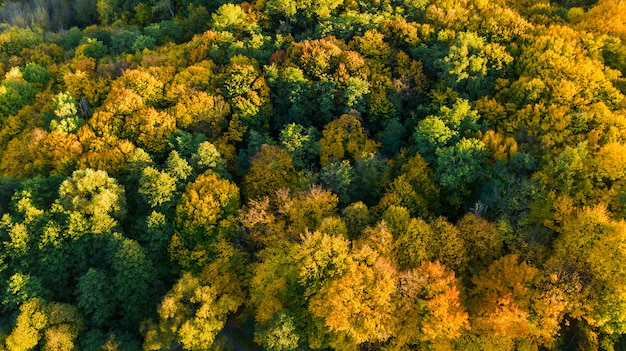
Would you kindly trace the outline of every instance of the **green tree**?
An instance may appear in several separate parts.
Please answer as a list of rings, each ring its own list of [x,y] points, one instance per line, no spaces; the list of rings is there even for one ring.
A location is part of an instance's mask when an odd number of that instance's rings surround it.
[[[111,266],[113,275],[111,279],[114,300],[120,308],[121,320],[122,325],[129,327],[133,327],[150,315],[150,309],[156,301],[154,299],[154,292],[160,290],[157,282],[155,273],[152,262],[147,258],[142,247],[135,240],[124,238],[119,235],[116,239],[116,249],[113,257]]]
[[[305,27],[313,22],[313,20],[320,18],[326,18],[330,16],[334,9],[338,7],[342,2],[338,0],[310,0],[301,2],[290,0],[270,0],[265,5],[265,10],[268,14],[281,16],[287,21],[293,21]]]
[[[28,63],[22,70],[23,76],[26,81],[30,83],[38,83],[43,85],[47,84],[51,77],[51,75],[46,68],[36,63]]]
[[[139,187],[138,192],[144,196],[151,207],[157,207],[172,200],[172,197],[176,188],[176,180],[167,173],[159,171],[152,167],[147,167],[142,171],[142,175],[139,181]]]
[[[440,69],[440,76],[450,87],[461,92],[467,96],[473,99],[483,96],[489,93],[493,87],[496,78],[502,75],[508,65],[513,61],[513,57],[505,51],[505,47],[496,43],[485,43],[485,39],[473,32],[459,32],[451,45],[448,54],[434,64]]]
[[[302,169],[307,167],[313,163],[319,152],[319,146],[316,139],[319,132],[313,127],[306,128],[301,125],[293,123],[289,123],[280,132],[279,139],[280,143],[291,156],[295,167],[299,169]]]
[[[86,273],[79,277],[76,287],[77,305],[87,318],[90,325],[97,327],[104,326],[109,323],[115,313],[116,304],[113,302],[114,290],[111,278],[105,271],[95,268],[90,268]]]
[[[437,156],[435,171],[435,175],[439,183],[443,188],[447,189],[450,193],[448,200],[453,206],[460,206],[463,198],[471,194],[474,189],[475,184],[483,179],[486,175],[486,169],[488,153],[483,142],[477,139],[469,139],[463,138],[455,145],[440,149],[436,152]]]

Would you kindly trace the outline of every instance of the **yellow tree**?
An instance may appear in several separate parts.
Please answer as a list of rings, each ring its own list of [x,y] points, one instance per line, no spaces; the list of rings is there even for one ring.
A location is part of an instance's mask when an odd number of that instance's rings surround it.
[[[291,158],[285,150],[279,147],[264,144],[258,152],[252,157],[250,170],[244,177],[242,188],[246,197],[250,199],[255,199],[265,195],[269,195],[281,188],[289,188],[296,179],[296,172]]]
[[[591,304],[593,310],[583,317],[588,323],[608,335],[616,335],[623,334],[626,330],[626,300],[623,283],[626,278],[624,263],[626,259],[626,221],[612,219],[604,206],[600,205],[578,209],[573,208],[570,201],[570,206],[560,206],[555,213],[555,229],[559,234],[554,244],[555,256],[564,261],[578,262],[587,268],[592,277],[590,284],[597,301]]]
[[[474,288],[470,292],[471,296],[470,305],[472,316],[471,320],[473,331],[480,343],[502,342],[501,348],[518,343],[537,346],[551,346],[560,329],[559,325],[565,311],[566,305],[562,299],[549,292],[539,288],[543,275],[541,271],[528,263],[521,261],[517,255],[510,254],[495,261],[485,270],[473,277]]]
[[[461,304],[460,295],[454,273],[438,262],[425,262],[417,268],[399,273],[396,303],[396,326],[395,337],[392,344],[399,349],[406,345],[435,344],[449,340],[458,338],[464,330],[469,329],[468,315]]]
[[[6,339],[6,347],[8,351],[26,351],[34,349],[38,346],[43,350],[48,351],[71,351],[76,349],[78,345],[77,339],[79,332],[84,329],[84,322],[76,308],[68,304],[56,303],[50,303],[38,298],[33,298],[23,303],[20,307],[20,312],[17,318],[13,329]]]
[[[158,111],[153,108],[144,108],[134,113],[125,120],[124,127],[124,132],[123,136],[131,140],[135,141],[138,146],[151,153],[163,154],[167,146],[167,139],[176,129],[176,121],[174,117],[163,111]]]
[[[323,318],[328,329],[336,335],[337,348],[346,348],[368,342],[382,342],[388,340],[393,334],[393,326],[395,310],[392,298],[396,290],[396,270],[392,263],[380,256],[368,246],[366,245],[352,251],[350,263],[345,274],[337,279],[329,280],[321,288],[309,301],[309,311],[316,317]]]
[[[157,310],[159,315],[158,323],[151,322],[147,323],[145,333],[144,350],[158,350],[169,349],[176,345],[190,351],[211,349],[217,335],[224,327],[230,314],[236,311],[245,300],[241,277],[238,272],[242,265],[240,253],[225,241],[220,241],[217,245],[218,256],[216,260],[204,267],[201,273],[197,275],[188,272],[184,273],[164,298]]]
[[[320,161],[322,165],[326,165],[336,160],[344,160],[342,159],[356,160],[368,155],[376,152],[378,147],[377,143],[367,137],[359,119],[353,115],[345,114],[339,118],[327,124],[322,132],[323,136],[320,141]]]
[[[176,208],[175,223],[176,231],[170,242],[170,254],[182,267],[191,269],[203,267],[205,263],[210,262],[214,255],[214,246],[218,238],[230,235],[234,225],[234,220],[239,208],[239,190],[235,184],[220,177],[214,172],[209,170],[197,177],[195,181],[188,184]]]

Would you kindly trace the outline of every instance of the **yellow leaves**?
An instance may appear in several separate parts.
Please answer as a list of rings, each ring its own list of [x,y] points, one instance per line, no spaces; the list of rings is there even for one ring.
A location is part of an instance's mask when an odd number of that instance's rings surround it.
[[[211,259],[213,248],[217,238],[228,236],[234,230],[233,221],[239,207],[239,190],[235,184],[220,178],[214,171],[209,170],[197,177],[195,181],[188,184],[176,208],[175,222],[176,232],[170,243],[170,255],[185,268],[193,269],[192,265],[203,267]]]
[[[613,0],[603,0],[605,1],[600,1],[585,14],[578,19],[579,23],[576,27],[579,29],[613,35],[619,37],[623,40],[626,40],[626,17],[626,5],[623,1]]]
[[[375,227],[366,228],[363,232],[362,237],[356,244],[366,244],[377,252],[382,256],[389,258],[391,258],[392,251],[394,250],[393,236],[391,232],[384,221],[382,221]]]
[[[334,215],[337,209],[338,197],[334,194],[317,186],[313,186],[310,190],[292,193],[286,190],[280,190],[276,192],[278,211],[285,216],[288,222],[289,231],[297,236],[304,233],[307,228],[311,231],[316,230],[324,218],[330,216]]]
[[[597,163],[597,176],[600,178],[605,178],[609,181],[619,180],[624,178],[626,174],[626,145],[614,142],[602,146],[596,155],[595,160]]]
[[[238,189],[236,185],[226,180],[222,179],[215,173],[210,170],[199,176],[193,183],[189,183],[177,207],[177,224],[181,229],[193,231],[203,228],[213,228],[218,220],[234,214],[238,207],[239,200]]]
[[[58,303],[47,303],[43,300],[34,298],[27,301],[20,306],[20,312],[13,330],[6,340],[6,344],[8,351],[26,351],[31,350],[39,344],[43,336],[42,350],[49,351],[70,351],[74,350],[75,342],[79,332],[84,328],[82,318],[74,307],[70,305]]]
[[[153,106],[159,103],[163,98],[164,83],[155,77],[148,71],[136,70],[134,69],[125,71],[123,75],[114,81],[112,87],[114,89],[121,89],[127,93],[133,92],[139,95],[148,106]]]
[[[105,110],[116,115],[128,115],[145,107],[144,98],[136,92],[130,89],[119,87],[113,87],[104,102]]]
[[[421,342],[432,342],[458,338],[463,330],[469,329],[468,315],[460,304],[459,292],[456,287],[457,282],[452,271],[448,270],[445,266],[438,262],[425,262],[417,268],[400,273],[398,280],[396,334],[396,345],[401,346],[409,344],[417,344]]]
[[[185,273],[165,297],[158,309],[160,320],[158,325],[148,325],[144,347],[148,349],[157,350],[168,348],[174,340],[182,344],[185,349],[193,351],[210,349],[216,336],[225,325],[228,315],[236,310],[244,299],[236,293],[227,289],[221,289],[219,284],[213,283],[221,279],[226,279],[230,277],[208,276],[209,281],[196,277],[189,273]]]
[[[203,91],[197,92],[186,90],[172,110],[172,114],[176,119],[177,126],[182,129],[191,128],[205,131],[214,138],[218,137],[224,130],[227,126],[226,116],[230,113],[230,107],[221,96],[212,96]]]
[[[511,158],[516,153],[518,148],[517,143],[514,138],[510,137],[506,137],[492,130],[488,130],[483,137],[482,140],[485,145],[490,151],[490,157],[495,161],[503,160],[507,160]]]
[[[349,252],[349,242],[344,238],[330,235],[317,231],[305,233],[301,238],[302,243],[298,245],[296,252],[296,260],[299,261],[299,280],[300,284],[307,288],[304,296],[309,296],[317,291],[326,280],[338,278],[344,274],[350,263],[348,256]]]
[[[176,119],[167,113],[162,111],[158,111],[153,108],[147,108],[133,113],[130,117],[126,118],[124,126],[125,130],[125,136],[135,141],[138,146],[152,153],[164,153],[168,143],[167,139],[176,129]]]
[[[10,249],[14,255],[25,254],[28,250],[29,246],[30,236],[27,230],[25,225],[17,223],[12,226],[9,231],[10,242],[6,243],[7,249]],[[44,211],[39,211],[42,213]],[[21,201],[25,199],[19,200]]]
[[[58,326],[46,329],[44,336],[45,341],[42,350],[47,351],[71,351],[75,349],[74,340],[77,335],[72,335],[71,328],[69,324],[64,324]]]
[[[75,73],[68,72],[63,77],[63,81],[68,92],[70,92],[75,98],[85,97],[92,106],[100,103],[107,95],[110,89],[110,85],[108,81],[104,79],[98,79],[91,75],[78,69]]]
[[[345,275],[340,278],[332,280],[325,284],[318,293],[310,299],[309,309],[315,316],[323,318],[331,331],[345,333],[357,343],[385,341],[393,335],[392,325],[394,313],[394,307],[392,303],[392,295],[396,288],[395,283],[396,269],[384,258],[380,257],[373,260],[370,254],[357,252],[356,259],[351,262]],[[365,260],[357,259],[361,255]]]
[[[472,305],[474,310],[472,324],[479,333],[503,337],[507,339],[524,338],[526,342],[538,345],[550,345],[554,340],[559,330],[558,326],[566,310],[566,306],[561,289],[553,282],[553,278],[546,277],[536,268],[522,261],[515,254],[510,254],[496,261],[486,270],[475,276],[472,280],[475,286],[471,293],[473,297]]]
[[[330,40],[322,39],[317,40],[309,40],[298,43],[293,43],[287,51],[287,58],[303,70],[308,76],[318,78],[325,74],[327,74],[332,70],[333,60],[342,54],[342,49]]]
[[[326,165],[335,160],[348,159],[356,160],[377,151],[379,144],[367,137],[360,121],[354,115],[344,114],[339,118],[327,124],[322,132],[323,136],[320,141],[320,161],[322,165]]]
[[[261,251],[258,256],[262,261],[253,267],[254,271],[250,283],[250,302],[255,308],[255,319],[262,324],[266,324],[277,312],[290,305],[296,302],[293,286],[298,281],[298,268],[295,263],[294,256],[295,251],[293,245],[283,244]]]

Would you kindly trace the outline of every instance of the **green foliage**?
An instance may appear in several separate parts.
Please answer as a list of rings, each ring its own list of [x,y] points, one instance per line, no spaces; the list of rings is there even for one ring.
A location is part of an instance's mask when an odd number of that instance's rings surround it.
[[[109,51],[107,46],[101,41],[94,38],[87,38],[85,42],[76,49],[77,55],[80,51],[85,56],[90,58],[99,59],[105,56]]]
[[[475,139],[470,139],[462,138],[456,145],[437,150],[437,158],[435,171],[439,184],[443,187],[452,191],[450,201],[452,205],[460,205],[460,197],[469,195],[474,183],[480,180],[487,175],[485,170],[487,162],[487,157],[488,153],[482,141]]]
[[[316,139],[318,133],[314,127],[310,127],[306,129],[302,126],[294,123],[290,123],[283,128],[280,133],[279,138],[280,143],[290,155],[296,168],[300,169],[305,168],[313,162],[318,154],[319,145],[317,144]]]
[[[255,343],[267,350],[458,350],[619,349],[626,334],[623,255],[626,206],[625,31],[626,5],[619,1],[542,1],[278,0],[239,2],[184,0],[8,0],[0,3],[0,136],[0,350],[230,350]]]
[[[443,58],[434,63],[441,71],[440,75],[443,81],[453,88],[474,99],[489,93],[493,87],[496,78],[505,74],[505,67],[513,61],[513,57],[508,54],[503,46],[493,43],[485,43],[484,39],[472,32],[459,32],[451,45],[448,54]]]
[[[34,83],[47,84],[50,79],[51,75],[50,74],[45,67],[42,66],[35,63],[29,63],[23,68],[22,73],[25,80],[30,83]]]

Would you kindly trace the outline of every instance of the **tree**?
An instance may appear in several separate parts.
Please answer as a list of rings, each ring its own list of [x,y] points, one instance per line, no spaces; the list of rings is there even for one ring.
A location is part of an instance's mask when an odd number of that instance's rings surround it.
[[[230,105],[225,101],[221,95],[212,96],[202,90],[198,92],[186,90],[184,94],[178,99],[176,104],[173,109],[172,113],[176,120],[176,125],[182,129],[206,133],[212,141],[222,135],[227,126],[227,122],[226,118],[230,112]]]
[[[281,311],[270,321],[270,327],[264,329],[259,332],[255,333],[255,342],[263,346],[265,350],[274,351],[282,351],[297,350],[299,345],[300,337],[297,332],[295,322],[293,317],[286,313]]]
[[[296,179],[295,169],[291,158],[287,152],[280,147],[264,144],[258,152],[251,158],[251,166],[249,172],[244,176],[243,185],[242,184],[244,195],[249,199],[255,199],[270,194],[279,189],[284,188],[289,188]]]
[[[320,161],[323,166],[335,160],[345,160],[343,159],[355,160],[363,157],[371,153],[375,153],[378,147],[377,143],[367,137],[360,121],[354,115],[344,114],[339,118],[327,124],[322,133],[322,137],[320,141]]]
[[[475,287],[471,291],[474,301],[470,303],[473,308],[473,315],[472,326],[481,334],[481,338],[490,337],[501,338],[510,341],[518,338],[528,344],[550,346],[559,330],[559,322],[565,309],[563,301],[556,296],[546,294],[537,288],[541,273],[538,269],[527,263],[520,260],[516,254],[510,254],[493,262],[488,269],[473,277],[472,281]]]
[[[248,15],[241,6],[234,4],[224,4],[218,8],[216,12],[212,16],[212,29],[219,31],[226,31],[234,33],[238,33],[244,30],[251,31],[257,24]]]
[[[388,340],[393,334],[394,307],[392,301],[392,297],[396,290],[396,274],[395,267],[385,258],[381,257],[365,244],[363,247],[354,250],[351,256],[352,260],[348,266],[345,274],[337,279],[330,280],[324,284],[317,294],[311,297],[309,304],[309,310],[317,317],[324,318],[326,326],[334,333],[347,336],[350,343],[357,345],[366,342],[380,342]]]
[[[237,310],[244,301],[245,296],[241,288],[239,280],[233,273],[231,259],[237,259],[237,254],[233,252],[231,248],[222,247],[222,257],[212,264],[207,266],[200,276],[195,276],[188,272],[184,273],[164,298],[158,308],[159,318],[158,324],[151,323],[148,328],[143,348],[149,350],[160,350],[169,348],[176,344],[189,351],[211,349],[217,335],[225,325],[229,315]]]
[[[22,70],[23,76],[26,81],[30,83],[38,83],[43,85],[47,84],[50,79],[50,74],[46,68],[36,63],[31,62],[26,65]]]
[[[350,198],[349,194],[351,189],[351,183],[355,174],[353,168],[348,160],[343,160],[342,162],[334,161],[322,167],[320,177],[320,181],[325,188],[333,191],[333,193],[337,194],[341,203],[346,203],[350,202]]]
[[[341,1],[335,0],[310,0],[303,2],[299,2],[291,0],[270,0],[265,5],[265,11],[271,15],[276,15],[283,16],[287,21],[292,20],[306,27],[313,20],[316,18],[325,18],[329,17],[333,10],[341,4]]]
[[[299,284],[305,288],[304,296],[309,297],[317,293],[328,281],[339,278],[346,273],[350,264],[349,251],[350,253],[349,242],[344,238],[330,235],[319,231],[307,232],[301,236],[301,242],[297,247],[295,253],[295,258],[299,264]]]
[[[95,268],[90,268],[86,273],[79,277],[76,287],[77,305],[85,316],[90,324],[97,327],[105,326],[115,314],[115,309],[116,305],[113,301],[115,292],[111,281],[111,277],[103,270]]]
[[[290,155],[296,168],[301,169],[305,168],[313,163],[319,152],[319,146],[316,139],[319,132],[313,127],[306,128],[301,125],[293,123],[291,123],[284,126],[284,127],[280,132],[279,139],[280,143]]]
[[[504,252],[503,238],[495,224],[491,223],[485,219],[469,212],[456,225],[459,232],[459,237],[463,240],[468,258],[468,262],[465,266],[470,273],[478,272],[487,267],[495,260],[501,257]]]
[[[404,162],[401,168],[402,173],[389,184],[385,193],[377,206],[383,212],[391,206],[398,206],[405,207],[413,217],[427,217],[433,213],[438,209],[439,197],[439,189],[433,180],[432,169],[419,153],[408,159],[403,159]]]
[[[170,242],[170,255],[184,269],[194,270],[213,260],[215,253],[215,245],[218,239],[230,236],[233,229],[233,222],[239,208],[239,190],[236,185],[227,180],[221,178],[214,172],[209,170],[197,177],[195,181],[189,183],[176,207],[175,224],[176,231]]]
[[[440,149],[436,152],[437,156],[435,171],[439,184],[452,193],[449,198],[450,203],[455,206],[460,206],[463,198],[469,196],[474,189],[475,183],[481,180],[486,174],[485,170],[488,159],[488,152],[485,147],[483,142],[477,139],[469,139],[463,138],[455,145]]]
[[[138,146],[151,153],[161,154],[164,153],[167,147],[167,138],[174,133],[176,126],[176,121],[174,117],[167,113],[162,111],[158,111],[153,108],[146,108],[135,112],[125,120],[123,136],[131,140],[135,141]]]
[[[362,231],[366,228],[370,221],[370,212],[368,208],[364,203],[360,202],[356,202],[348,205],[343,211],[343,218],[346,224],[349,239],[355,239],[361,235]]]
[[[485,44],[485,39],[472,32],[460,32],[450,46],[449,53],[443,58],[434,63],[440,70],[440,77],[451,87],[461,92],[474,99],[489,93],[493,87],[496,78],[503,72],[507,65],[513,61],[513,57],[508,54],[503,46],[496,43],[489,43]]]
[[[78,103],[69,92],[65,93],[60,93],[56,95],[53,103],[54,105],[54,114],[56,118],[50,122],[50,130],[65,134],[76,132],[84,123],[83,119],[78,116]]]
[[[258,253],[259,262],[252,267],[253,273],[250,282],[250,303],[254,307],[255,317],[255,322],[261,325],[267,325],[281,311],[289,308],[297,310],[304,308],[297,304],[302,301],[296,297],[302,292],[296,288],[300,279],[298,266],[295,256],[295,251],[296,247],[292,244],[283,241]]]
[[[623,243],[625,239],[626,225],[623,220],[614,220],[610,218],[604,205],[600,205],[578,209],[572,206],[572,200],[563,199],[554,212],[554,228],[559,234],[554,243],[555,256],[564,261],[579,262],[586,266],[592,276],[591,285],[593,290],[597,295],[598,303],[594,304],[589,323],[609,335],[615,333],[622,334],[625,327],[623,316],[626,311],[626,302],[619,292],[622,288],[621,281],[623,273],[622,257],[625,253],[623,249]]]
[[[129,327],[135,326],[147,317],[154,302],[154,292],[160,290],[156,278],[155,270],[152,263],[146,256],[142,247],[134,240],[122,237],[119,234],[116,238],[116,249],[113,257],[111,266],[113,275],[111,279],[113,295],[114,300],[120,308],[121,320],[122,325]]]
[[[176,180],[167,173],[159,171],[152,167],[145,167],[140,178],[138,192],[144,196],[151,207],[157,207],[172,200],[173,193],[176,189]]]
[[[219,152],[215,146],[209,142],[203,142],[198,145],[197,151],[192,155],[191,160],[195,167],[197,171],[203,171],[210,169],[214,171],[220,175],[225,178],[229,178],[229,175],[226,169],[226,164],[224,160]]]
[[[84,215],[90,220],[91,228],[94,232],[105,232],[113,228],[116,224],[116,219],[122,219],[126,211],[124,189],[119,185],[115,179],[108,176],[106,172],[87,169],[73,172],[72,177],[63,182],[59,189],[59,201],[66,210],[76,211]]]
[[[7,350],[12,351],[25,351],[33,349],[39,345],[42,350],[50,350],[70,351],[75,349],[78,334],[84,327],[82,318],[76,309],[70,305],[58,303],[49,303],[41,299],[30,299],[20,306],[20,311],[13,329],[6,339]]]
[[[396,309],[396,329],[393,343],[396,347],[400,348],[406,345],[436,344],[442,341],[459,338],[462,332],[469,329],[468,313],[463,309],[454,273],[438,262],[425,262],[417,268],[399,273]]]
[[[163,99],[164,83],[152,73],[146,70],[126,70],[124,74],[113,82],[112,87],[120,89],[128,89],[141,97],[147,106],[152,107],[158,106]]]

